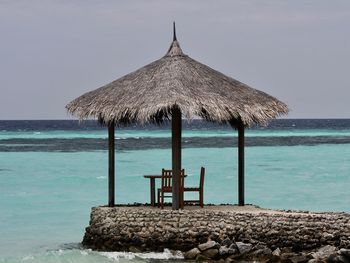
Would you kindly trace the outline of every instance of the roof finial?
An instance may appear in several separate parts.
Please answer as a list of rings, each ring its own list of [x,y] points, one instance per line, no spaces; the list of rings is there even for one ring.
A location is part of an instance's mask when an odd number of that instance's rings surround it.
[[[175,20],[173,23],[173,41],[177,41],[176,34]]]
[[[173,40],[167,53],[166,56],[184,56],[184,55],[180,47],[180,45],[178,41],[177,40],[176,33],[175,20],[173,23]]]

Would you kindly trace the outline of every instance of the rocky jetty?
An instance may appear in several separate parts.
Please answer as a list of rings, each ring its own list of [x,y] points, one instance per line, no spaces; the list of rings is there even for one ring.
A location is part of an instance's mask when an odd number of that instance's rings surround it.
[[[188,259],[205,260],[216,260],[230,262],[241,260],[256,260],[278,262],[350,262],[350,215],[345,213],[304,213],[263,210],[238,212],[226,206],[222,208],[189,209],[174,211],[166,209],[163,210],[140,206],[141,207],[97,207],[92,209],[90,225],[86,230],[83,242],[84,246],[95,250],[112,251],[128,251],[132,252],[149,251],[162,251],[166,248],[184,252],[184,257]]]
[[[231,262],[251,261],[268,262],[310,263],[325,262],[335,262],[350,263],[350,249],[345,249],[343,248],[339,249],[331,245],[327,245],[320,248],[307,251],[292,251],[291,248],[277,248],[273,251],[266,245],[258,242],[254,244],[241,242],[236,242],[227,238],[220,243],[210,240],[184,253],[184,258],[189,260],[206,261]]]

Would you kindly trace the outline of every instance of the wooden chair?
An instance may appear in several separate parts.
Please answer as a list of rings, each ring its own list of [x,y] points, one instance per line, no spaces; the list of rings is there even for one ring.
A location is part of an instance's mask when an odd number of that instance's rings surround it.
[[[158,207],[164,208],[164,198],[171,198],[172,196],[172,177],[173,173],[172,170],[168,170],[162,169],[161,186],[162,187],[158,189]],[[184,179],[184,170],[183,168],[180,172],[179,192],[180,196],[180,207],[183,208],[183,199]]]
[[[199,200],[184,200],[183,204],[199,204],[202,209],[204,206],[204,200],[203,202],[204,197],[203,194],[204,184],[205,168],[203,167],[201,167],[200,174],[200,178],[199,187],[184,187],[183,191],[186,192],[198,192],[199,194]]]

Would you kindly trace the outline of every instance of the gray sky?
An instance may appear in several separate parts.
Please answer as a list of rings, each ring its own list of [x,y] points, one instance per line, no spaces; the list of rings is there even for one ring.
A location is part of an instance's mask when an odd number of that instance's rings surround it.
[[[200,0],[178,1],[154,0],[131,1],[93,0],[69,1],[31,0],[0,0],[0,119],[69,119],[64,106],[71,100],[85,92],[102,86],[163,56],[167,50],[172,39],[172,20],[176,21],[178,39],[184,52],[199,61],[255,88],[266,92],[287,103],[291,110],[288,118],[350,118],[349,96],[350,92],[350,0],[308,0],[298,1],[264,0],[210,1]]]

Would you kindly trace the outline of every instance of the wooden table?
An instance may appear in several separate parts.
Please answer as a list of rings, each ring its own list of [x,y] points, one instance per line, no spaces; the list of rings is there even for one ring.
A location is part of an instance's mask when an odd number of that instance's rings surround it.
[[[150,198],[151,204],[152,206],[156,206],[155,196],[156,194],[155,183],[155,179],[161,179],[162,176],[160,175],[144,175],[144,178],[150,179]],[[187,177],[187,175],[183,175],[186,177]]]

